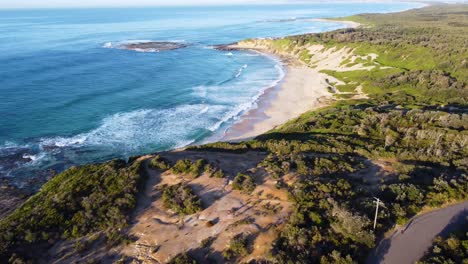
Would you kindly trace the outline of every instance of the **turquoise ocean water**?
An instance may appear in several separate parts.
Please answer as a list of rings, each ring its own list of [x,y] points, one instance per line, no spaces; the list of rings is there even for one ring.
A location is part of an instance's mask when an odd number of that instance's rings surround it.
[[[251,37],[275,37],[312,32],[323,32],[343,27],[338,23],[316,22],[312,18],[337,17],[360,13],[393,12],[420,6],[420,3],[328,3],[244,6],[104,9],[64,9],[0,10],[0,178],[7,177],[23,187],[38,177],[48,175],[48,170],[60,171],[70,166],[116,158],[121,158],[179,147],[219,136],[245,111],[255,106],[255,102],[264,90],[278,83],[284,75],[279,61],[253,52],[226,52],[212,49],[211,45],[229,43]],[[179,42],[189,44],[187,48],[156,53],[139,52],[111,48],[122,43],[142,40]]]

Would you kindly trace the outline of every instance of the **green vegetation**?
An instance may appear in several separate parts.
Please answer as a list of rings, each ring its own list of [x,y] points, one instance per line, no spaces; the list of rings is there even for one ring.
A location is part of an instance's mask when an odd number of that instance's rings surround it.
[[[217,237],[212,236],[202,240],[200,244],[201,248],[206,248],[210,247],[216,238]]]
[[[155,157],[150,160],[149,166],[154,169],[162,170],[166,170],[170,169],[171,166],[169,161],[159,155],[156,155]]]
[[[223,257],[227,260],[231,260],[235,258],[244,256],[248,254],[249,252],[249,245],[248,238],[246,235],[242,234],[238,234],[232,239],[228,248],[222,253]]]
[[[319,263],[322,256],[331,258],[337,254],[356,260],[363,259],[374,245],[374,235],[370,232],[371,224],[369,216],[364,208],[371,206],[371,198],[352,181],[340,177],[341,173],[332,172],[324,174],[319,177],[311,175],[306,177],[291,190],[291,197],[295,205],[294,211],[279,238],[274,245],[273,254],[277,262],[284,263],[291,261],[295,263]]]
[[[468,263],[468,224],[465,223],[464,227],[457,231],[450,234],[447,238],[437,237],[434,242],[434,244],[429,251],[418,264],[452,264],[461,263],[465,264]]]
[[[193,162],[187,159],[182,159],[177,161],[175,165],[171,168],[171,172],[175,174],[182,174],[190,176],[194,178],[198,177],[203,171],[205,167],[206,163],[206,161],[202,159],[196,160],[198,161]]]
[[[171,264],[197,264],[198,262],[194,259],[192,258],[188,255],[184,253],[182,254],[180,254],[175,257],[168,262],[166,263]]]
[[[232,184],[232,188],[235,190],[239,190],[245,193],[250,193],[255,189],[256,185],[252,177],[252,176],[245,174],[239,173],[233,180]]]
[[[206,164],[204,168],[204,173],[205,173],[211,177],[220,178],[224,178],[225,176],[224,172],[221,169],[217,168],[211,164]]]
[[[225,176],[224,172],[220,169],[218,170],[217,170],[212,174],[211,175],[216,178],[224,178]]]
[[[130,213],[136,204],[136,195],[143,179],[140,175],[140,161],[135,162],[128,167],[124,161],[117,160],[102,164],[73,167],[55,177],[43,186],[40,191],[25,202],[22,206],[0,222],[0,259],[8,259],[13,253],[25,258],[35,258],[34,252],[37,252],[38,247],[46,249],[50,246],[49,242],[65,238],[76,238],[101,231],[106,231],[108,240],[114,242],[120,238],[118,230],[127,226]]]
[[[191,148],[195,150],[212,150],[239,153],[250,151],[266,151],[269,155],[258,165],[280,181],[283,176],[291,172],[301,177],[294,185],[281,187],[287,189],[295,206],[294,212],[273,247],[272,261],[282,263],[342,263],[363,262],[380,237],[398,224],[403,224],[425,207],[438,207],[445,204],[468,199],[468,132],[468,90],[466,86],[468,75],[467,49],[468,27],[461,22],[468,11],[468,6],[452,5],[419,9],[396,14],[361,15],[354,17],[360,22],[365,21],[370,27],[290,37],[272,41],[271,46],[278,52],[300,54],[310,44],[322,44],[326,47],[351,47],[359,55],[377,54],[377,67],[369,71],[365,70],[344,72],[325,71],[347,84],[336,88],[342,91],[353,92],[359,84],[368,95],[369,99],[339,101],[332,105],[317,111],[307,113],[253,140],[239,143],[215,143]],[[371,221],[375,207],[372,197],[380,197],[388,206],[379,212],[377,229],[372,232]],[[378,163],[388,163],[387,177],[380,177],[371,169],[384,170]],[[370,60],[359,60],[358,63],[366,64]],[[241,176],[237,181],[242,183],[246,176]]]
[[[346,92],[352,92],[357,85],[362,85],[364,92],[369,93],[371,98],[381,101],[385,101],[385,95],[390,95],[396,101],[403,100],[403,103],[433,104],[449,104],[466,105],[468,96],[468,90],[465,83],[468,78],[468,27],[466,23],[466,5],[446,5],[444,6],[435,6],[393,14],[366,14],[343,18],[343,20],[351,20],[368,25],[366,27],[290,37],[274,41],[271,47],[282,52],[303,52],[309,44],[321,44],[328,48],[335,47],[340,48],[344,47],[353,48],[356,55],[367,56],[371,53],[378,55],[375,63],[379,66],[369,71],[365,70],[342,72],[325,72],[345,82],[345,86],[336,86],[340,90]],[[375,65],[368,60],[359,59],[352,63],[349,59],[343,63],[350,66],[356,63],[361,63],[366,66]],[[414,102],[405,102],[408,97]]]
[[[170,209],[182,215],[190,215],[198,212],[202,210],[202,204],[200,199],[195,195],[190,187],[182,183],[169,186],[164,186],[162,198],[164,206],[168,209]]]

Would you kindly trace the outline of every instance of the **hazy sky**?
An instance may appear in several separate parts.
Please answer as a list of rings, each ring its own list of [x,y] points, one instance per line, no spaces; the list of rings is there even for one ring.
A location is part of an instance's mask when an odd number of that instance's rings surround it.
[[[288,1],[286,0],[275,0],[271,1],[263,0],[0,0],[0,8],[12,8],[35,7],[70,7],[101,6],[157,6],[180,5],[201,5],[224,4],[260,3],[265,2],[271,2]]]
[[[125,6],[156,6],[179,5],[201,5],[224,4],[254,4],[292,2],[307,2],[307,0],[0,0],[0,8],[37,8],[60,7],[93,7],[100,6],[98,7]],[[329,2],[325,0],[319,1],[315,0],[317,2]],[[460,2],[467,2],[464,0],[458,0]],[[367,0],[362,0],[360,1],[365,2]],[[450,1],[457,1],[457,0],[447,0]],[[314,2],[312,0],[308,2]]]

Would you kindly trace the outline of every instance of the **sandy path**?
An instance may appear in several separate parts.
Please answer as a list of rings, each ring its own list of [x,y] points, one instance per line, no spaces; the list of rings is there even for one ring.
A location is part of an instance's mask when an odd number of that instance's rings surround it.
[[[468,201],[451,206],[427,213],[412,219],[409,223],[402,228],[396,231],[388,238],[382,241],[378,246],[375,253],[370,256],[367,262],[368,264],[379,263],[386,263],[391,264],[396,263],[407,264],[414,263],[420,259],[431,246],[436,235],[445,235],[456,227],[468,220]]]

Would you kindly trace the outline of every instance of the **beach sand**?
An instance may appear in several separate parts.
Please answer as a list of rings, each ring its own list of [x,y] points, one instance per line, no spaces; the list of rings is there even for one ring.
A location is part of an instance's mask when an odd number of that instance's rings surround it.
[[[352,21],[346,21],[330,19],[312,19],[315,21],[323,22],[327,22],[340,23],[346,26],[346,28],[356,28],[362,26],[360,23]]]
[[[280,84],[265,91],[256,103],[258,107],[250,110],[240,117],[239,121],[226,131],[221,141],[239,141],[256,137],[308,111],[314,110],[328,105],[335,100],[333,93],[329,92],[330,83],[339,84],[344,84],[333,77],[320,72],[324,70],[345,71],[371,69],[375,66],[365,66],[361,64],[354,64],[350,67],[342,64],[346,60],[353,62],[358,58],[366,58],[367,56],[354,55],[351,49],[345,48],[339,50],[333,49],[327,49],[321,45],[312,45],[305,47],[312,56],[311,63],[307,64],[301,61],[295,56],[296,52],[283,53],[270,45],[271,40],[265,39],[245,41],[223,47],[223,49],[246,50],[253,50],[277,57],[283,62],[286,72],[286,76]],[[348,27],[358,27],[359,23],[344,21],[336,21],[344,24]],[[359,86],[354,98],[366,98]],[[372,60],[376,59],[376,54],[368,54]],[[336,22],[331,20],[322,20],[327,21]]]
[[[227,141],[233,141],[251,138],[264,133],[307,111],[328,105],[325,103],[332,98],[332,94],[327,91],[325,80],[327,76],[305,65],[290,65],[286,67],[286,74],[285,78],[279,86],[267,90],[261,97],[258,102],[258,107],[251,110],[241,117],[240,121],[227,130],[222,140]]]

